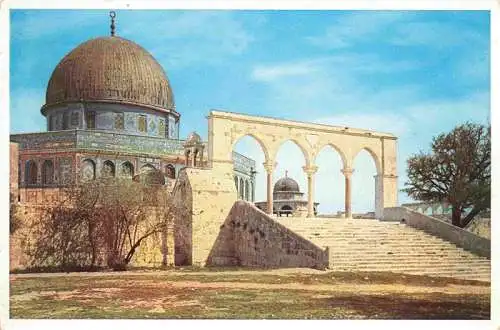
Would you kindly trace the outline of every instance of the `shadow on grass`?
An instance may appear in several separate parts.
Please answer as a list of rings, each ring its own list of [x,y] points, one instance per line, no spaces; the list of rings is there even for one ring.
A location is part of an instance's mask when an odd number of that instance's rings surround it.
[[[412,296],[390,294],[392,295],[364,295],[360,296],[352,295],[347,295],[325,298],[318,298],[314,305],[327,306],[331,308],[346,307],[358,314],[364,315],[366,318],[373,319],[443,319],[466,320],[485,320],[490,319],[490,305],[489,300],[483,296],[476,296],[472,295],[464,296],[440,294],[412,295]]]

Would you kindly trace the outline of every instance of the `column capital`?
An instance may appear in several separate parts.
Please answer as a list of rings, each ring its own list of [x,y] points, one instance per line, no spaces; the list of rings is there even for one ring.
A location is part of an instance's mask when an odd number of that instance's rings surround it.
[[[345,168],[341,170],[341,174],[342,172],[346,178],[347,176],[349,179],[352,175],[354,171],[352,168]]]
[[[313,165],[311,166],[303,166],[302,168],[307,175],[307,176],[311,176],[317,172],[318,168],[318,166]]]
[[[276,167],[277,163],[275,162],[269,161],[271,162],[265,162],[263,163],[264,169],[265,169],[267,173],[271,173],[273,172],[275,167]]]

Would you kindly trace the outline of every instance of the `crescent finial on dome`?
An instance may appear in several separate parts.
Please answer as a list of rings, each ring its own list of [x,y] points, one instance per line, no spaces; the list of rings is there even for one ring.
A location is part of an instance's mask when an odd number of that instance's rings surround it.
[[[111,19],[111,26],[110,24],[111,32],[111,36],[115,36],[115,22],[116,12],[114,11],[110,11],[109,15]]]

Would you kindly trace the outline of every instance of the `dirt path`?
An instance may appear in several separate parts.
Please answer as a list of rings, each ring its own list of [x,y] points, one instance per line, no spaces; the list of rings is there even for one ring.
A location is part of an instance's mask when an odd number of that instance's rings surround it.
[[[173,282],[167,281],[158,286],[163,286],[179,288],[208,289],[228,288],[233,289],[258,289],[281,290],[299,290],[310,291],[355,293],[366,294],[378,292],[391,293],[432,293],[436,292],[450,294],[486,294],[490,292],[490,288],[481,286],[477,287],[473,287],[464,285],[450,285],[443,287],[434,287],[412,286],[397,284],[358,284],[354,285],[350,284],[314,284],[292,283],[276,284],[244,282],[210,282],[210,283],[194,281],[177,281]]]
[[[161,271],[163,270],[154,271],[156,270],[138,271],[114,272],[113,271],[107,272],[82,272],[60,273],[37,273],[15,274],[10,274],[10,279],[23,278],[34,278],[57,277],[79,276],[84,277],[89,277],[96,276],[100,277],[109,276],[142,276],[146,275],[151,276],[173,275],[176,276],[180,275],[185,276],[220,276],[222,271],[223,272],[228,275],[253,275],[257,274],[266,275],[285,275],[308,274],[324,274],[328,272],[309,268],[284,268],[286,269],[252,270],[239,270],[217,271],[181,271],[169,270]]]

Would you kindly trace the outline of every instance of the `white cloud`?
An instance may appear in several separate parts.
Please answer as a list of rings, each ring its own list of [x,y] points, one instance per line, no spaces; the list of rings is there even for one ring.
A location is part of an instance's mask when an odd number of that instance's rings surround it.
[[[271,81],[292,76],[301,76],[309,74],[316,72],[319,68],[316,61],[305,61],[299,62],[286,63],[278,65],[258,65],[254,67],[251,74],[251,78],[258,81]]]

